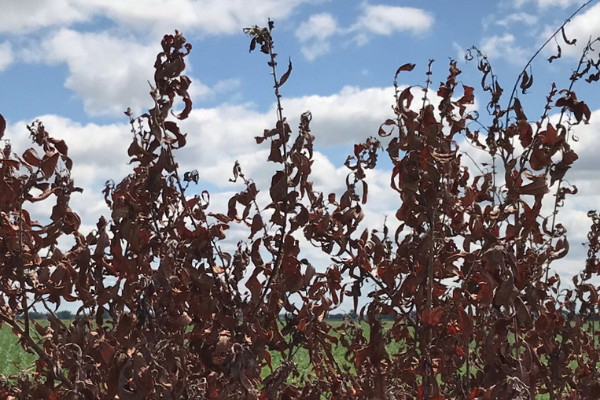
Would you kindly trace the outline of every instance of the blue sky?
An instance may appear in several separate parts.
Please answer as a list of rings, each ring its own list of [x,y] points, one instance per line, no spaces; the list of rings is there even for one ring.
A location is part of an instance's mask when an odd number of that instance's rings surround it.
[[[346,172],[342,164],[354,143],[377,133],[378,125],[391,115],[393,75],[399,65],[410,62],[418,65],[412,73],[401,75],[400,85],[423,84],[428,60],[434,58],[434,87],[446,76],[449,58],[458,60],[464,84],[477,87],[480,77],[475,64],[464,62],[464,50],[474,44],[488,55],[504,89],[508,93],[523,65],[545,40],[584,0],[351,1],[335,0],[138,0],[122,1],[86,0],[25,0],[0,4],[0,111],[8,122],[7,136],[17,151],[23,152],[29,144],[25,124],[39,117],[53,135],[66,139],[75,162],[74,178],[86,191],[72,202],[88,230],[92,228],[100,214],[108,214],[100,192],[106,179],[120,180],[128,171],[126,151],[130,138],[128,123],[123,111],[130,106],[137,114],[151,106],[147,81],[152,78],[154,61],[162,35],[179,28],[193,46],[186,73],[192,78],[193,113],[182,125],[188,136],[188,147],[178,157],[184,169],[199,169],[201,181],[198,190],[209,189],[217,209],[237,187],[228,182],[234,160],[239,159],[247,175],[261,184],[271,180],[263,165],[268,149],[254,145],[253,137],[274,124],[272,82],[264,55],[248,52],[249,39],[242,34],[242,29],[254,25],[265,25],[269,17],[275,21],[274,37],[282,68],[290,57],[294,66],[292,76],[282,89],[285,112],[294,127],[301,112],[311,109],[316,143],[315,184],[325,192],[341,190]],[[589,223],[585,213],[600,204],[600,166],[596,161],[600,145],[594,138],[600,126],[600,101],[597,85],[575,87],[594,112],[590,124],[575,128],[580,141],[573,146],[581,154],[569,181],[578,185],[581,193],[562,210],[563,223],[569,228],[572,254],[555,268],[564,276],[572,275],[582,263],[586,250],[578,244],[584,241]],[[563,59],[549,65],[545,60],[556,51],[556,43],[552,42],[533,65],[535,83],[529,95],[520,97],[531,120],[541,115],[544,97],[552,81],[564,88],[587,38],[600,36],[600,4],[593,2],[566,27],[567,36],[578,39],[578,46],[563,49]],[[390,179],[384,165],[370,175],[371,202],[367,209],[367,222],[378,225],[399,206],[396,196],[386,188]]]

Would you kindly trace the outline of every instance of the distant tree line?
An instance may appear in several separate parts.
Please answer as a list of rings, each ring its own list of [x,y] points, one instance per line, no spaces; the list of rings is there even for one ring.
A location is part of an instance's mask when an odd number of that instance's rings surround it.
[[[63,311],[59,311],[54,314],[60,319],[63,320],[71,320],[75,318],[75,316],[72,312],[65,310]],[[44,319],[48,319],[49,314],[47,313],[42,313],[34,311],[32,311],[28,313],[29,319],[39,320]],[[20,314],[17,318],[21,320],[24,319],[24,314]]]

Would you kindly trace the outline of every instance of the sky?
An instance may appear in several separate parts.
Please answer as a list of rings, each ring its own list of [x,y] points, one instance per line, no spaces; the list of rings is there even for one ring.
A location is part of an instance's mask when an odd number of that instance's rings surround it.
[[[117,1],[93,0],[25,0],[0,2],[0,112],[9,123],[5,136],[18,154],[30,147],[26,125],[39,118],[53,136],[65,139],[74,162],[73,177],[84,193],[73,196],[72,207],[82,218],[84,231],[92,229],[100,215],[110,215],[100,192],[108,179],[118,182],[131,171],[126,152],[132,136],[124,112],[129,106],[137,115],[152,107],[148,82],[152,80],[154,60],[163,35],[179,29],[194,47],[187,59],[186,73],[192,80],[191,92],[194,108],[188,119],[180,124],[189,142],[176,156],[183,170],[198,170],[200,178],[196,191],[209,190],[214,211],[223,211],[228,197],[241,187],[229,182],[234,161],[239,160],[245,173],[266,190],[270,177],[264,166],[269,146],[257,146],[253,138],[274,125],[276,118],[271,78],[264,54],[248,52],[249,38],[242,33],[243,28],[275,22],[274,40],[282,70],[289,58],[293,64],[292,76],[282,88],[284,112],[294,129],[302,111],[312,111],[316,153],[313,177],[317,189],[327,192],[342,192],[347,171],[342,164],[356,143],[376,134],[380,124],[392,116],[393,78],[396,69],[404,63],[416,63],[414,71],[401,75],[400,85],[416,85],[424,83],[428,60],[433,59],[434,87],[447,76],[449,59],[457,60],[462,84],[477,86],[481,78],[475,64],[464,61],[465,50],[476,45],[490,60],[503,88],[512,88],[521,69],[546,40],[584,1],[574,0],[345,1],[341,0],[145,0]],[[572,253],[553,267],[566,280],[582,268],[587,250],[583,246],[589,225],[587,211],[600,205],[600,143],[595,139],[600,126],[600,98],[597,85],[576,85],[575,90],[593,111],[590,123],[577,126],[574,131],[579,141],[571,144],[580,156],[567,178],[580,192],[568,199],[558,218],[568,229]],[[534,84],[528,95],[519,95],[530,120],[542,115],[545,96],[552,82],[565,88],[586,40],[600,36],[600,2],[592,2],[566,26],[567,37],[578,39],[576,47],[552,40],[533,63]],[[389,164],[369,172],[370,197],[365,220],[371,227],[381,226],[385,217],[392,218],[400,203],[389,185]],[[563,58],[550,64],[546,61],[561,44]],[[483,112],[487,101],[483,96],[474,106]],[[327,257],[313,253],[320,264],[328,265]],[[244,233],[232,230],[233,238],[244,238]]]

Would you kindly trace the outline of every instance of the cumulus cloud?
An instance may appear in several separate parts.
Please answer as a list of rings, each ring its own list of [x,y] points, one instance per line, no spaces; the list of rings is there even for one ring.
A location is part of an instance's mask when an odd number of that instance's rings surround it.
[[[483,38],[479,47],[486,56],[491,59],[498,58],[502,58],[513,65],[522,66],[525,62],[529,53],[517,44],[515,38],[512,34],[507,33],[501,36],[495,35]]]
[[[2,42],[4,43],[0,43],[0,71],[3,71],[5,69],[13,62],[14,58],[11,44],[8,42]]]
[[[88,21],[97,16],[108,17],[119,26],[146,32],[150,31],[161,34],[176,27],[181,30],[200,32],[206,34],[232,34],[240,32],[240,27],[263,21],[266,23],[267,18],[278,20],[285,20],[298,5],[312,0],[291,0],[283,2],[276,0],[234,0],[230,1],[212,0],[147,0],[141,6],[139,2],[94,0],[81,1],[77,0],[56,0],[51,2],[44,0],[5,1],[0,16],[0,32],[21,33],[30,32],[52,26],[69,26],[75,23]]]
[[[254,138],[262,134],[264,130],[274,128],[275,116],[274,108],[262,112],[256,111],[250,103],[242,105],[222,105],[218,107],[193,110],[188,119],[180,123],[182,131],[188,133],[186,149],[178,154],[180,164],[185,170],[198,169],[201,180],[226,190],[232,186],[226,179],[231,176],[233,163],[238,160],[247,176],[262,184],[269,184],[272,173],[271,164],[264,163],[269,151],[268,142],[258,146]],[[316,150],[337,146],[336,148],[347,146],[345,153],[350,153],[352,144],[376,134],[380,124],[391,116],[391,105],[393,101],[393,88],[374,88],[362,89],[348,86],[338,92],[325,96],[306,96],[284,99],[283,104],[287,118],[293,130],[297,127],[300,115],[309,109],[313,116],[311,127],[313,133],[316,137],[315,146]],[[340,173],[330,166],[330,162],[323,153],[316,160],[315,171],[319,170],[315,184],[330,184],[334,175]]]
[[[567,6],[573,5],[580,4],[580,0],[514,0],[514,6],[519,8],[528,3],[534,3],[541,8],[554,7],[558,6],[564,8],[569,7]]]
[[[142,7],[135,7],[129,2],[58,0],[51,7],[42,1],[24,0],[3,8],[0,31],[11,25],[14,32],[29,32],[45,28],[44,39],[34,48],[17,50],[16,42],[0,44],[0,70],[15,58],[37,63],[66,65],[68,75],[64,85],[81,99],[89,115],[120,115],[130,105],[136,113],[149,106],[147,79],[152,81],[152,66],[157,49],[156,36],[177,27],[185,32],[212,34],[239,34],[241,28],[271,18],[278,22],[289,17],[303,0],[282,1],[268,0],[237,0],[225,2],[218,0],[150,0]],[[182,171],[197,169],[201,178],[200,189],[210,186],[213,206],[223,211],[228,198],[236,186],[228,181],[235,160],[239,160],[246,175],[264,189],[270,184],[273,165],[265,162],[269,151],[269,144],[256,145],[254,137],[275,125],[274,110],[258,111],[253,104],[225,104],[211,108],[197,108],[180,125],[187,134],[188,146],[176,154]],[[335,93],[283,99],[285,112],[294,132],[301,112],[312,110],[312,130],[316,136],[313,175],[316,189],[326,192],[343,190],[347,168],[333,161],[333,151],[337,156],[351,153],[353,144],[377,133],[378,126],[392,115],[393,88],[347,86]],[[77,184],[84,187],[85,193],[73,197],[73,205],[82,215],[85,224],[93,225],[97,216],[107,212],[100,192],[106,179],[118,181],[130,171],[126,150],[130,140],[129,126],[125,124],[102,125],[77,123],[67,118],[49,115],[42,117],[50,133],[66,140],[75,163],[73,174]],[[330,52],[336,39],[350,39],[362,45],[377,35],[421,35],[433,28],[434,15],[417,8],[365,4],[359,7],[360,15],[344,27],[329,13],[312,14],[293,31],[306,59],[313,59]],[[578,129],[579,143],[572,146],[581,154],[569,178],[581,191],[572,203],[568,201],[563,213],[576,242],[583,238],[585,230],[577,227],[586,222],[585,212],[600,202],[596,160],[600,147],[593,139],[600,126],[593,121],[600,118],[595,112],[591,123]],[[389,170],[368,171],[370,199],[364,209],[369,227],[381,227],[385,215],[391,215],[387,222],[392,224],[394,211],[399,205],[398,195],[389,188]],[[522,65],[525,54],[512,34],[484,38],[480,47],[490,58],[511,56],[510,61]],[[238,79],[223,79],[208,87],[195,79],[190,90],[196,99],[237,90],[240,84]],[[600,5],[574,19],[572,26],[584,40],[593,33],[600,14]],[[97,17],[106,18],[114,25],[100,32],[78,32],[70,25]],[[28,144],[24,123],[11,125],[7,133],[14,145],[24,150]],[[531,25],[537,17],[526,13],[516,13],[496,22],[501,26]],[[40,17],[39,8],[56,18]],[[539,4],[562,3],[539,0]],[[264,190],[259,194],[264,199],[269,193]],[[39,17],[29,19],[27,12]]]
[[[385,35],[390,35],[399,32],[408,32],[414,34],[421,34],[427,32],[432,26],[435,18],[429,13],[421,9],[409,7],[390,6],[382,5],[364,5],[362,14],[351,29],[356,34],[355,39],[357,43],[362,44],[366,43],[372,34]]]
[[[328,13],[310,15],[309,19],[301,23],[295,33],[301,44],[301,51],[307,59],[312,60],[319,56],[323,55],[329,52],[330,48],[330,38],[338,29],[336,20]]]
[[[263,112],[254,111],[251,104],[239,105],[224,105],[214,108],[193,110],[189,118],[180,124],[183,132],[187,133],[187,147],[175,153],[181,171],[197,169],[200,175],[199,191],[208,186],[213,189],[212,197],[214,210],[223,212],[228,197],[238,186],[228,181],[235,160],[239,160],[247,177],[252,178],[263,191],[261,196],[267,196],[274,165],[265,161],[269,152],[268,142],[257,146],[254,137],[262,134],[264,129],[272,128],[275,122],[273,109]],[[317,137],[313,168],[313,178],[316,189],[328,193],[332,192],[341,193],[348,170],[342,165],[335,165],[322,150],[332,146],[347,146],[347,153],[351,153],[351,144],[375,134],[381,122],[390,116],[393,97],[393,88],[378,88],[362,89],[347,87],[339,92],[326,96],[311,96],[287,99],[285,103],[286,114],[290,116],[290,123],[295,131],[299,114],[309,108],[313,109],[313,132]],[[65,140],[69,147],[69,153],[74,163],[72,175],[77,185],[84,188],[84,193],[73,195],[72,206],[80,214],[85,225],[92,226],[100,215],[108,213],[101,192],[105,181],[111,179],[118,182],[131,171],[127,151],[131,138],[129,124],[83,124],[55,115],[45,115],[39,117],[51,135]],[[391,215],[397,205],[397,196],[389,188],[389,175],[384,171],[368,171],[371,201],[365,208],[367,220],[381,226],[385,214]],[[8,125],[6,136],[12,142],[14,151],[20,154],[31,145],[24,121]],[[45,215],[42,206],[39,215]],[[266,205],[266,198],[261,202]]]
[[[579,157],[574,164],[573,169],[569,171],[570,179],[574,179],[587,181],[591,178],[597,179],[598,163],[598,155],[600,152],[600,143],[598,140],[598,132],[600,129],[600,109],[592,112],[589,124],[582,124],[575,126],[573,131],[578,141],[571,140],[570,144],[573,150],[577,153]],[[595,185],[589,188],[592,192],[586,194],[600,195],[600,185]]]
[[[90,115],[114,115],[122,113],[129,106],[139,112],[148,100],[147,94],[150,90],[147,82],[152,80],[152,68],[156,51],[155,46],[146,46],[125,38],[114,37],[107,33],[84,33],[69,29],[63,28],[42,42],[36,52],[31,50],[27,56],[27,61],[51,64],[66,63],[69,73],[64,85],[82,99],[86,113]]]
[[[128,106],[136,113],[149,106],[151,100],[148,94],[150,90],[149,82],[153,82],[153,65],[158,48],[155,44],[144,45],[129,37],[116,37],[107,32],[93,33],[80,32],[70,29],[62,28],[41,43],[32,48],[25,49],[21,54],[23,60],[35,63],[55,64],[66,63],[69,73],[64,85],[75,93],[83,102],[85,112],[92,116],[106,115],[119,117]],[[218,82],[215,88],[209,88],[196,78],[190,88],[190,95],[194,98],[209,96],[221,90],[228,90],[234,82]]]
[[[583,49],[587,43],[588,39],[594,39],[600,36],[600,27],[597,22],[600,18],[600,4],[596,4],[584,12],[573,18],[565,27],[566,36],[570,40],[577,39],[577,43],[573,46],[561,46],[563,51],[562,54],[566,56],[575,57],[579,58]],[[551,30],[547,30],[547,35]]]
[[[330,52],[331,48],[331,43],[327,40],[316,40],[310,43],[304,44],[301,47],[301,52],[307,60],[311,61]]]
[[[503,18],[495,21],[495,24],[500,26],[507,27],[511,25],[523,25],[531,26],[537,23],[538,17],[532,14],[523,12],[514,13],[510,14]]]
[[[8,42],[0,46],[0,71],[16,58],[20,61],[57,64],[65,63],[70,73],[64,85],[82,99],[86,114],[93,116],[118,116],[129,106],[136,112],[141,111],[147,103],[148,80],[152,81],[152,66],[157,49],[156,44],[161,35],[176,28],[190,34],[198,33],[217,35],[239,34],[242,27],[265,22],[270,18],[280,21],[285,20],[298,5],[315,0],[294,0],[283,2],[272,0],[238,0],[225,2],[218,0],[150,0],[141,7],[138,3],[126,2],[107,2],[103,0],[92,0],[83,2],[76,0],[58,0],[52,3],[39,0],[27,0],[19,2],[10,2],[3,6],[0,16],[0,33],[32,33],[18,39],[24,46],[14,55]],[[233,79],[220,81],[211,89],[195,78],[189,93],[194,97],[199,98],[230,90]],[[113,25],[96,32],[79,32],[71,26],[77,23],[92,21],[95,17],[106,18]],[[48,29],[41,40],[35,37],[42,29]]]
[[[374,88],[361,89],[353,86],[345,86],[339,92],[326,96],[305,96],[288,100],[286,109],[290,111],[292,115],[297,116],[307,110],[311,110],[313,117],[312,127],[317,136],[317,142],[319,146],[344,145],[350,145],[369,136],[375,135],[380,124],[393,115],[391,109],[394,99],[394,92],[392,87]]]
[[[398,33],[420,34],[429,31],[435,18],[429,13],[419,8],[364,4],[360,8],[360,14],[356,19],[354,23],[346,27],[339,26],[337,22],[331,14],[327,13],[314,14],[300,24],[295,33],[301,45],[301,52],[309,61],[330,52],[332,39],[334,35],[342,37],[351,37],[353,41],[359,45],[364,45],[375,35],[382,35],[387,36]]]
[[[234,161],[239,160],[247,176],[255,180],[262,190],[260,204],[266,204],[268,193],[265,189],[269,184],[273,166],[265,162],[268,152],[268,144],[257,145],[253,138],[274,125],[273,109],[263,112],[254,111],[252,104],[228,105],[207,109],[197,109],[180,125],[188,135],[188,147],[175,153],[182,170],[198,169],[201,178],[200,189],[207,184],[218,187],[216,192],[211,193],[213,211],[223,211],[228,198],[236,186],[228,181]],[[128,124],[97,125],[77,123],[63,117],[48,115],[40,117],[53,135],[66,140],[74,163],[73,175],[77,184],[85,188],[84,194],[73,196],[73,208],[81,214],[84,224],[92,226],[98,216],[107,213],[100,191],[105,180],[113,179],[117,182],[130,171],[126,151],[130,138]],[[351,144],[375,133],[380,123],[390,116],[389,106],[393,99],[393,88],[364,88],[346,87],[339,92],[326,96],[310,96],[287,99],[284,105],[294,131],[299,113],[308,109],[313,109],[313,132],[317,138],[316,149],[324,150],[332,146],[346,145],[351,152]],[[579,268],[586,251],[578,244],[584,241],[589,221],[585,213],[600,202],[595,161],[600,145],[593,139],[600,126],[600,111],[595,111],[590,124],[577,126],[576,133],[580,140],[572,145],[580,156],[569,176],[569,181],[579,187],[580,193],[567,199],[566,206],[560,212],[558,221],[567,226],[572,249],[571,259],[552,266],[564,276],[573,275],[575,265]],[[389,228],[393,231],[397,225],[393,215],[400,204],[397,193],[389,188],[389,171],[384,168],[366,172],[369,189],[369,203],[364,207],[365,221],[361,226],[378,229],[382,226],[386,215]],[[335,165],[323,151],[316,151],[314,156],[313,177],[316,189],[326,193],[343,191],[347,169],[341,165]],[[24,122],[9,125],[7,133],[15,148],[21,152],[29,145]],[[323,266],[328,264],[328,258],[311,247],[303,249],[306,256]],[[235,231],[241,240],[247,232]]]
[[[89,20],[91,16],[90,10],[86,7],[82,7],[83,2],[72,0],[57,0],[52,2],[44,0],[23,0],[21,1],[11,1],[3,2],[0,17],[0,32],[7,33],[25,33],[51,26],[67,25],[78,22],[83,22]]]
[[[239,88],[241,84],[241,80],[237,78],[230,78],[221,80],[211,87],[211,93],[225,93],[233,91]]]
[[[88,0],[89,6],[93,7],[95,12],[106,15],[121,25],[125,25],[145,32],[151,29],[159,33],[172,30],[174,26],[179,30],[199,32],[213,35],[228,34],[235,34],[240,32],[240,27],[250,26],[259,23],[265,24],[268,18],[277,21],[281,21],[285,19],[301,4],[311,0],[291,0],[283,2],[278,0],[233,0],[229,1],[215,0],[149,0],[144,2],[142,7],[136,2],[122,1]]]
[[[559,6],[565,8],[571,5],[581,4],[579,0],[537,0],[537,3],[539,7],[544,7]]]
[[[69,148],[69,155],[73,161],[72,177],[76,185],[85,189],[82,194],[77,193],[73,195],[71,204],[73,209],[81,215],[83,223],[87,225],[93,225],[101,214],[107,215],[108,210],[100,193],[106,180],[113,179],[117,182],[129,172],[130,168],[127,164],[129,160],[126,151],[131,139],[130,128],[128,124],[112,124],[108,125],[86,124],[81,124],[64,117],[53,115],[44,115],[37,118],[41,121],[51,136],[65,140]],[[13,151],[18,154],[22,154],[26,149],[33,146],[29,138],[29,133],[26,128],[28,122],[21,121],[8,125],[5,137],[11,141]],[[48,217],[47,209],[44,209],[44,201],[33,207],[37,210],[37,216],[41,218]]]

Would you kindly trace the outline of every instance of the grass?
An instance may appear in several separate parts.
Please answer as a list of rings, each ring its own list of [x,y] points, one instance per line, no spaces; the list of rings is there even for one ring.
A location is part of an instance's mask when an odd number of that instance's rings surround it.
[[[32,367],[37,357],[33,354],[27,353],[18,342],[17,336],[14,335],[10,327],[6,325],[2,325],[0,328],[0,352],[2,353],[2,357],[0,357],[0,375],[3,375],[7,376],[19,374],[24,369]]]

